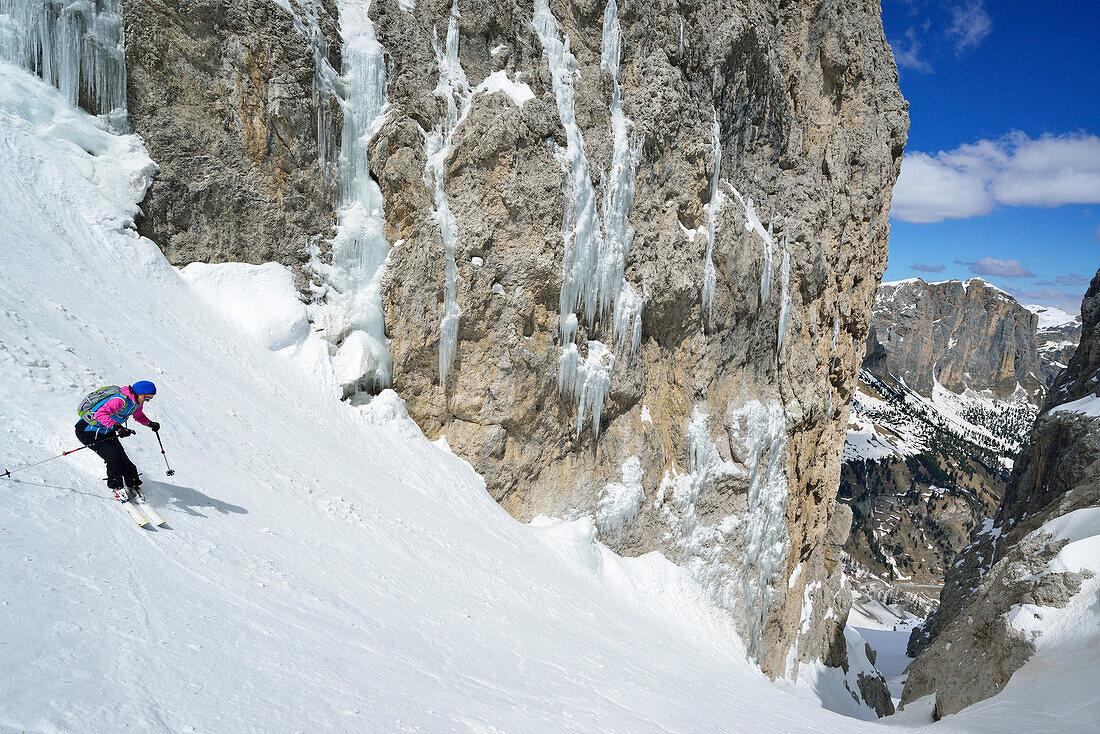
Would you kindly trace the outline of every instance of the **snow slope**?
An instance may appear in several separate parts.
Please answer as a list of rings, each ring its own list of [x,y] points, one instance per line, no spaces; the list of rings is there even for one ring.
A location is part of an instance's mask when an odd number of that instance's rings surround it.
[[[100,460],[85,450],[0,479],[0,671],[0,730],[54,731],[701,732],[760,731],[867,731],[881,726],[825,711],[803,686],[770,683],[749,662],[727,619],[708,605],[687,575],[657,554],[623,560],[596,543],[592,521],[517,523],[492,501],[470,466],[423,438],[392,391],[359,408],[337,401],[325,356],[301,327],[286,281],[268,266],[217,273],[191,270],[186,281],[129,225],[153,168],[138,138],[110,136],[43,82],[0,62],[0,347],[0,468],[15,469],[74,447],[75,405],[86,391],[103,384],[153,378],[160,390],[147,412],[158,421],[175,476],[167,479],[155,440],[141,426],[126,447],[144,473],[148,497],[171,528],[142,531],[107,497]],[[263,313],[231,295],[242,288],[260,288]],[[896,725],[922,725],[929,717],[918,710]]]
[[[176,475],[167,480],[154,438],[142,428],[126,445],[146,477],[147,495],[172,529],[142,531],[106,496],[99,459],[86,451],[11,475],[0,510],[3,615],[0,619],[0,726],[37,731],[335,730],[386,731],[726,731],[737,722],[772,720],[784,727],[822,729],[822,713],[804,696],[779,692],[749,665],[727,621],[703,602],[692,581],[659,555],[623,561],[596,544],[590,521],[520,526],[494,503],[468,465],[424,440],[391,392],[361,410],[335,400],[332,389],[285,355],[293,329],[270,344],[225,322],[191,291],[154,246],[126,227],[153,169],[137,138],[108,136],[43,83],[5,64],[0,70],[0,394],[5,418],[0,447],[4,468],[19,467],[74,447],[75,402],[95,386],[149,377],[161,388],[148,413],[165,425],[161,435]]]

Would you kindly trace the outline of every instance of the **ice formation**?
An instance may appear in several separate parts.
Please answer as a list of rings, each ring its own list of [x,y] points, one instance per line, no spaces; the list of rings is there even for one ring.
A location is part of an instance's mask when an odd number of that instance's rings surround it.
[[[747,627],[747,643],[750,655],[758,658],[763,649],[763,634],[773,593],[773,581],[782,574],[788,551],[785,518],[789,490],[784,466],[786,459],[786,435],[784,411],[778,402],[770,402],[767,406],[753,399],[736,416],[744,419],[746,434],[743,438],[748,452],[746,463],[750,474],[749,505],[745,525],[745,548],[742,558],[741,577]],[[733,424],[740,426],[740,419]]]
[[[635,175],[641,149],[633,124],[623,111],[621,86],[619,80],[621,53],[621,33],[615,0],[609,0],[605,8],[602,42],[601,66],[611,72],[613,83],[613,95],[610,107],[613,142],[611,170],[602,175],[604,248],[600,254],[601,290],[614,296],[613,338],[617,344],[626,343],[628,334],[631,354],[639,347],[641,336],[641,312],[644,300],[624,277],[626,259],[634,238],[634,230],[629,223],[628,216],[633,204],[635,189]],[[606,305],[601,301],[601,316],[606,312]]]
[[[600,419],[603,405],[610,391],[611,373],[615,363],[615,356],[610,349],[600,341],[591,340],[587,341],[588,357],[582,361],[576,344],[569,342],[563,349],[559,364],[559,392],[576,401],[577,407],[577,437],[579,438],[584,426],[584,417],[586,410],[592,413],[593,432],[598,435],[600,428]],[[574,316],[573,326],[575,334],[576,322]]]
[[[612,337],[615,344],[629,345],[631,354],[641,342],[641,315],[644,299],[624,278],[625,261],[635,233],[627,220],[634,199],[634,179],[641,147],[623,110],[619,75],[621,51],[621,34],[615,0],[610,0],[605,8],[600,64],[612,74],[613,94],[610,107],[613,139],[612,167],[601,174],[602,202],[593,187],[581,131],[574,115],[574,78],[580,65],[570,51],[568,36],[562,40],[557,22],[546,0],[536,0],[533,21],[550,71],[557,109],[566,135],[567,146],[554,151],[563,168],[565,204],[562,228],[563,249],[563,282],[559,303],[559,319],[563,348],[559,385],[563,393],[575,394],[581,390],[579,353],[574,343],[578,326],[577,313],[583,313],[590,328],[613,310]],[[589,342],[589,364],[593,350],[600,355],[607,347],[597,342]],[[578,436],[584,416],[578,415]],[[574,377],[570,380],[560,379],[567,374]],[[601,392],[606,398],[608,385]],[[593,427],[598,434],[598,419]]]
[[[786,452],[785,418],[782,406],[777,401],[766,404],[753,400],[727,418],[745,448],[744,468],[733,461],[723,460],[711,436],[706,412],[697,407],[686,430],[690,467],[689,473],[668,472],[660,484],[654,508],[663,512],[670,526],[671,538],[683,553],[683,564],[716,604],[730,611],[740,609],[746,622],[745,640],[750,656],[758,658],[762,648],[763,632],[772,598],[774,581],[781,577],[787,554],[787,540],[785,520],[788,488],[785,470]],[[700,522],[695,510],[700,496],[708,484],[723,477],[746,476],[749,481],[748,508],[743,515],[732,514],[708,526]],[[739,566],[727,556],[727,539],[736,530],[745,540]]]
[[[771,224],[765,229],[756,211],[752,198],[744,198],[737,189],[731,185],[727,184],[740,204],[744,209],[744,215],[746,219],[745,227],[747,231],[755,232],[760,238],[764,247],[764,262],[761,276],[760,291],[761,307],[766,302],[770,294],[773,274],[773,249],[774,243]]]
[[[831,345],[831,356],[829,369],[826,378],[826,389],[828,394],[827,403],[826,421],[831,423],[833,419],[833,411],[834,407],[833,396],[833,389],[831,384],[828,380],[828,376],[832,374],[835,369],[838,347],[840,324],[839,314],[834,316],[832,340]]]
[[[437,39],[432,43],[440,76],[434,93],[445,100],[447,109],[445,120],[427,134],[425,142],[427,161],[426,182],[433,193],[434,204],[433,218],[440,230],[445,252],[445,275],[443,312],[440,323],[439,370],[440,384],[444,385],[456,354],[458,328],[461,311],[457,302],[457,289],[458,273],[455,258],[455,248],[458,236],[457,223],[447,200],[444,178],[444,164],[451,151],[453,133],[469,111],[473,95],[458,57],[458,28],[459,10],[456,0],[451,9],[445,44],[441,49]]]
[[[596,515],[596,523],[602,533],[615,533],[617,537],[621,537],[623,529],[635,520],[644,496],[642,467],[638,456],[630,456],[622,466],[622,483],[608,483],[603,489],[597,504]]]
[[[738,604],[737,570],[725,560],[725,537],[740,526],[742,519],[733,514],[712,525],[702,525],[696,514],[696,504],[701,493],[708,483],[721,477],[744,474],[743,470],[732,462],[722,460],[710,434],[709,417],[705,410],[696,406],[686,432],[689,466],[688,473],[679,473],[675,469],[665,474],[659,489],[654,509],[663,510],[670,527],[674,543],[681,549],[684,565],[717,605],[732,611]]]
[[[783,257],[781,267],[781,300],[777,339],[777,355],[781,352],[784,344],[787,324],[791,300],[789,291],[790,279],[790,255],[787,246],[787,240],[785,236],[781,241],[781,246],[783,250]]]
[[[314,307],[313,321],[322,337],[339,346],[333,360],[345,397],[351,397],[362,387],[374,393],[392,382],[392,361],[385,332],[380,290],[389,248],[385,238],[382,193],[368,171],[367,146],[383,121],[386,98],[385,62],[368,13],[369,6],[342,1],[339,6],[342,35],[344,39],[342,76],[344,121],[339,160],[339,198],[336,236],[331,240],[331,262],[322,262],[316,251],[310,265],[322,278],[323,303]]]
[[[713,123],[713,147],[715,159],[715,166],[711,181],[711,195],[710,202],[707,206],[708,215],[707,238],[702,295],[702,302],[709,318],[712,312],[712,304],[716,289],[716,273],[713,261],[713,252],[718,226],[718,220],[720,209],[724,199],[724,195],[720,189],[721,144],[717,111],[715,111]]]
[[[333,145],[336,128],[335,111],[339,105],[340,96],[339,92],[340,82],[339,76],[328,60],[329,54],[326,40],[320,26],[319,15],[326,11],[321,0],[275,0],[273,1],[291,15],[295,29],[305,40],[312,53],[314,64],[314,76],[312,86],[313,104],[316,112],[318,159],[321,163],[323,175],[331,180],[337,154],[340,149]],[[340,5],[341,25],[344,26],[343,13],[356,7],[349,2],[342,1]],[[367,8],[362,8],[362,14],[366,16]]]
[[[120,0],[0,0],[0,57],[37,74],[58,89],[72,105],[79,106],[82,99],[91,113],[100,115],[114,132],[127,132],[125,50]]]

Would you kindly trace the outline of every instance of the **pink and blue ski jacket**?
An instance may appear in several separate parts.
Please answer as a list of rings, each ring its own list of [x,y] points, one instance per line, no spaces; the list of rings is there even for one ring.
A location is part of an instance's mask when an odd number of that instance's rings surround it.
[[[142,406],[138,405],[134,394],[129,386],[122,386],[120,395],[109,398],[94,411],[83,419],[90,424],[84,430],[99,433],[104,433],[124,424],[126,420],[132,416],[142,425],[149,426],[151,422],[144,414]]]

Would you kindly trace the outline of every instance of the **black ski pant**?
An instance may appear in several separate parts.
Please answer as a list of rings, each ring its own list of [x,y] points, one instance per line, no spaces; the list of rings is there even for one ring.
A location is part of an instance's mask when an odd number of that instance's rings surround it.
[[[117,489],[125,485],[132,488],[137,488],[141,484],[137,468],[127,456],[119,438],[115,433],[97,434],[93,431],[84,430],[88,424],[82,420],[76,424],[75,429],[76,436],[84,445],[88,446],[105,461],[107,472],[107,486],[112,489]]]

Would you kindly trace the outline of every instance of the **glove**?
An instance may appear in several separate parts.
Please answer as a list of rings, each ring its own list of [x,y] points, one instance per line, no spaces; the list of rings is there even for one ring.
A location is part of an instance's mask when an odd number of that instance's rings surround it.
[[[151,430],[155,432],[159,432],[160,426],[159,422],[154,421],[150,421],[148,426]]]
[[[128,437],[134,435],[134,431],[123,426],[118,428],[117,432],[118,438],[123,438]]]

